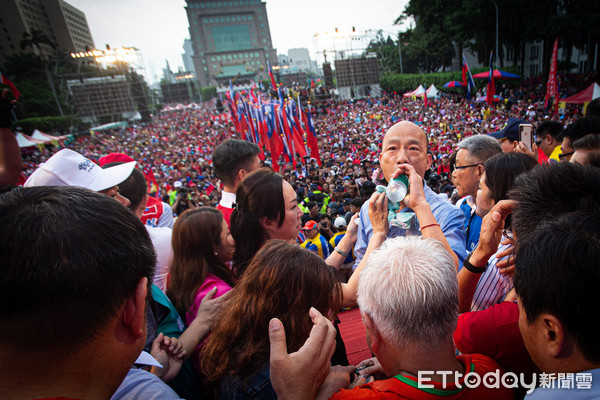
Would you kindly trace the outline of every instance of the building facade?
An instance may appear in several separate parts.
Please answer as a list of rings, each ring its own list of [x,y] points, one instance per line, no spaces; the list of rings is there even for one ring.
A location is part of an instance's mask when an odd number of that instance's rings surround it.
[[[260,79],[268,79],[268,72],[267,61],[273,64],[277,63],[276,51],[273,49],[266,10],[266,3],[259,0],[218,1],[196,0],[187,0],[186,11],[188,16],[190,37],[192,42],[194,64],[197,78],[201,86],[219,86],[228,85],[229,80],[238,84]]]
[[[85,14],[81,11],[62,0],[0,0],[0,65],[4,63],[8,55],[21,51],[20,43],[25,33],[30,33],[34,30],[40,31],[55,43],[58,51],[70,53],[84,51],[94,48],[94,44],[89,28]],[[37,54],[48,58],[54,52],[51,46],[41,45],[39,50],[35,47],[31,49]]]
[[[195,75],[195,69],[193,59],[193,47],[191,39],[184,39],[183,47],[184,53],[182,53],[182,58],[184,66],[184,71],[189,72],[193,72]]]

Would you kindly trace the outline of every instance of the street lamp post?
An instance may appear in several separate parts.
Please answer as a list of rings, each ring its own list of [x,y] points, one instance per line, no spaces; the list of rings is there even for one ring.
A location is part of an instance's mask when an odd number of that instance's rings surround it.
[[[495,6],[496,14],[496,54],[496,60],[499,55],[498,42],[498,15],[499,15],[497,3],[493,0],[490,0],[493,4]]]

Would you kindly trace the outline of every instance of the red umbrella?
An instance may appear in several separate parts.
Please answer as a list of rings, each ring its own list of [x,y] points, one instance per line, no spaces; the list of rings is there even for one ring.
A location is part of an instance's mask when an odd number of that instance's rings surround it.
[[[447,83],[442,87],[448,88],[461,87],[463,86],[461,82],[457,81],[451,81]]]
[[[518,75],[514,74],[496,69],[493,71],[493,75],[494,79],[513,79],[522,78]],[[473,75],[473,78],[488,79],[489,79],[489,71],[486,71]]]

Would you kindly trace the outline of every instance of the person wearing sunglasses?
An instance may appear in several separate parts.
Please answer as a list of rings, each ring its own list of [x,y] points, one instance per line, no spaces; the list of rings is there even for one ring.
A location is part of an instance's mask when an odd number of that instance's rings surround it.
[[[562,153],[561,149],[563,126],[560,122],[554,121],[545,121],[539,125],[536,132],[536,145],[542,150],[549,160],[560,161],[560,156]]]

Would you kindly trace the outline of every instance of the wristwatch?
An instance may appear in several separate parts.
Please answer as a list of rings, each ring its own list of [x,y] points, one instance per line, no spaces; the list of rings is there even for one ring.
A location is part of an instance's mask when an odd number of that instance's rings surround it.
[[[490,263],[486,263],[486,265],[482,267],[477,267],[470,263],[470,259],[473,253],[470,253],[466,258],[463,263],[463,267],[467,269],[469,271],[476,274],[480,274],[484,272],[487,268],[489,264]]]

